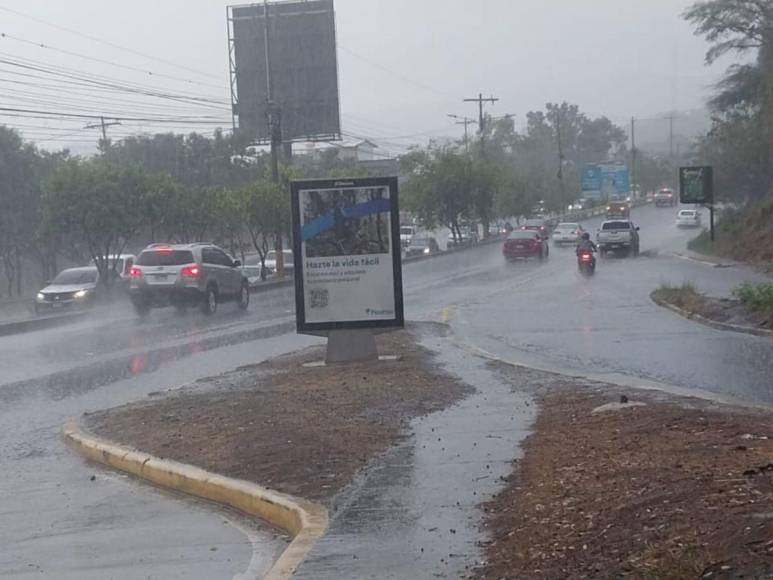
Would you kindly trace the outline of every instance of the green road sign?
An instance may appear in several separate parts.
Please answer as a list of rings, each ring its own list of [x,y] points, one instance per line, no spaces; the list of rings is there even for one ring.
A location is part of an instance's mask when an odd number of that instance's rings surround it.
[[[713,168],[710,166],[693,166],[691,167],[680,167],[679,172],[680,196],[680,203],[685,204],[696,204],[709,205],[713,203]]]

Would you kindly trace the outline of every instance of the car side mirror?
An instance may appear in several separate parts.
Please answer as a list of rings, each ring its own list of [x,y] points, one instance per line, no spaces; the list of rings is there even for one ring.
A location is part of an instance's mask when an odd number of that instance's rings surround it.
[[[638,231],[640,230],[640,227],[636,226],[638,227],[635,227],[635,230]]]
[[[232,266],[233,267],[240,267],[241,265],[241,261],[239,260],[234,260]]]

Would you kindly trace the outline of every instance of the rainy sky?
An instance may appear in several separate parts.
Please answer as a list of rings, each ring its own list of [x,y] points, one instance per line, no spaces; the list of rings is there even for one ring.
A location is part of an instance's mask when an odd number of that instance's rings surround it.
[[[461,101],[480,92],[502,99],[488,111],[496,115],[513,114],[522,122],[525,111],[542,107],[546,101],[568,100],[591,114],[606,114],[619,123],[632,116],[644,117],[668,111],[686,111],[699,108],[728,61],[706,68],[703,61],[706,45],[679,16],[690,0],[479,0],[336,0],[343,127],[353,133],[386,138],[395,146],[434,136],[460,135],[461,128],[453,125],[447,113],[476,115],[475,105]],[[119,78],[229,99],[225,2],[214,0],[71,0],[63,3],[46,0],[0,0],[0,31],[16,38],[0,38],[0,52]],[[166,60],[175,66],[94,41],[48,24],[53,24]],[[110,63],[95,62],[67,54],[63,50],[97,57]],[[41,42],[62,50],[55,51],[34,46]],[[139,73],[131,67],[150,70],[157,76]],[[36,21],[13,11],[40,19]],[[230,118],[224,107],[222,117]]]

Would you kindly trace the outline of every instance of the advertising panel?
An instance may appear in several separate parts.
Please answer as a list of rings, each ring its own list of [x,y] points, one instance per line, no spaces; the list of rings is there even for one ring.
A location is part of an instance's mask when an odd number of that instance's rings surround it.
[[[692,167],[680,167],[679,172],[680,198],[680,203],[685,204],[694,204],[709,205],[713,204],[713,170],[712,166],[694,166]]]
[[[296,318],[298,332],[319,334],[330,329],[402,327],[404,323],[402,289],[397,177],[325,180],[309,180],[293,181],[291,185],[296,296]]]

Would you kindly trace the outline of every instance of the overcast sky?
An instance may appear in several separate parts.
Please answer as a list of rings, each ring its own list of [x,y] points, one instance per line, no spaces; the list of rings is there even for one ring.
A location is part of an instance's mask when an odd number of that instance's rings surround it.
[[[704,67],[705,44],[679,16],[691,0],[447,0],[336,0],[341,106],[344,131],[381,139],[388,148],[426,140],[430,136],[460,135],[462,130],[450,122],[447,113],[476,116],[476,106],[461,99],[482,93],[501,99],[487,110],[495,115],[514,114],[521,123],[526,111],[543,107],[546,102],[567,100],[591,115],[604,114],[619,122],[634,116],[645,118],[671,110],[682,111],[700,108],[728,61]],[[214,99],[205,106],[179,105],[169,101],[147,101],[132,95],[62,93],[41,78],[19,76],[21,69],[0,63],[0,106],[58,111],[69,105],[98,114],[145,111],[184,115],[213,115],[212,121],[228,124],[228,65],[225,3],[217,0],[67,0],[0,0],[0,59],[13,57],[108,77]],[[82,151],[97,134],[81,120],[47,120],[0,116],[0,122],[21,126],[30,139],[57,138],[46,146],[69,145]],[[117,137],[139,131],[154,131],[150,124],[126,123],[108,129]],[[111,42],[116,48],[61,29],[64,28]],[[168,61],[163,63],[117,47],[127,48]],[[60,50],[106,61],[98,63]],[[131,67],[154,72],[154,76],[134,71]],[[43,43],[53,48],[40,48],[33,43]],[[13,11],[42,20],[36,22]]]

